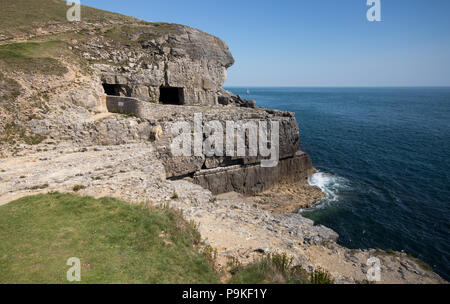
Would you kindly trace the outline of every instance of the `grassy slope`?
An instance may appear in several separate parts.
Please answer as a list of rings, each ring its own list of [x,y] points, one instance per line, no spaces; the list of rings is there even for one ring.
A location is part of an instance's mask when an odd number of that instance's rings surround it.
[[[117,48],[125,43],[139,46],[139,41],[131,41],[129,36],[142,31],[145,24],[145,34],[141,37],[148,40],[175,30],[178,25],[163,23],[151,23],[134,18],[85,6],[81,6],[81,23],[66,21],[66,14],[69,7],[62,0],[0,0],[0,34],[10,39],[29,34],[37,34],[37,29],[47,30],[55,26],[63,32],[35,36],[22,43],[13,43],[6,40],[0,44],[0,70],[11,72],[18,71],[28,74],[61,75],[66,72],[66,68],[60,63],[60,59],[80,63],[82,60],[69,51],[67,43],[75,39],[77,45],[82,45],[85,40],[89,38],[91,33],[85,29],[81,29],[77,26],[81,24],[106,23],[112,22],[117,24],[103,33],[104,28],[100,27],[95,30],[95,35],[102,35],[118,43]]]
[[[67,22],[66,13],[69,7],[62,0],[0,0],[0,34],[8,38],[20,37],[25,34],[36,34],[36,29],[41,28],[45,29],[49,26],[56,25],[67,27],[68,32],[57,35],[48,35],[48,38],[43,37],[39,39],[44,41],[19,43],[8,44],[0,45],[0,69],[8,72],[19,71],[28,74],[60,75],[64,74],[67,70],[58,59],[61,58],[67,59],[74,56],[67,49],[67,45],[61,41],[45,41],[46,40],[64,40],[74,38],[78,38],[79,34],[70,31],[71,27],[78,23]],[[81,10],[82,22],[87,23],[92,23],[110,21],[121,23],[126,22],[141,22],[134,18],[100,10],[90,7],[82,6]]]
[[[26,197],[1,207],[0,208],[0,283],[66,283],[66,273],[69,268],[65,263],[69,257],[79,257],[82,265],[82,283],[212,283],[218,281],[218,277],[205,255],[199,252],[200,235],[192,225],[184,221],[181,215],[169,209],[151,209],[141,206],[135,206],[113,199],[106,198],[97,200],[87,197],[56,193],[52,194]]]
[[[243,267],[238,263],[235,265],[231,265],[231,272],[233,275],[229,283],[234,284],[311,284],[333,284],[333,280],[330,274],[320,269],[316,269],[310,274],[300,267],[293,265],[293,259],[288,257],[286,254],[270,254],[260,258],[253,263]]]
[[[64,1],[58,0],[0,0],[0,21],[0,34],[10,37],[21,34],[29,34],[39,27],[52,24],[63,24],[70,25],[66,18],[66,14],[69,7]],[[81,17],[83,22],[88,22],[93,23],[107,20],[111,20],[116,22],[133,21],[139,21],[134,18],[93,8],[82,5],[81,12]]]
[[[17,43],[5,45],[0,45],[0,66],[3,70],[12,71],[18,71],[30,74],[38,73],[45,75],[62,75],[68,71],[57,59],[53,58],[64,54],[67,48],[63,42],[57,41],[49,41],[51,42],[35,43]]]

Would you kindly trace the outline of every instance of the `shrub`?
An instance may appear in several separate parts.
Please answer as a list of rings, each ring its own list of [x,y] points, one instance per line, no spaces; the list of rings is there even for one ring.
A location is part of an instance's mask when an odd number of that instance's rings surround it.
[[[84,185],[76,185],[73,187],[73,191],[76,192],[77,192],[86,188]]]
[[[311,273],[311,283],[314,284],[333,284],[333,280],[330,274],[324,270],[320,268],[318,268]]]

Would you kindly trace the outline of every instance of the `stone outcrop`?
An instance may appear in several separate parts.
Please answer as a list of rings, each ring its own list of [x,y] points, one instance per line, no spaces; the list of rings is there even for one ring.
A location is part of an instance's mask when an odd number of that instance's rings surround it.
[[[86,43],[75,48],[86,59],[91,61],[96,75],[102,82],[105,88],[112,95],[133,97],[146,101],[154,100],[172,104],[190,104],[213,105],[218,103],[218,98],[221,87],[226,79],[227,69],[235,62],[226,44],[218,38],[191,27],[173,24],[149,24],[144,26],[120,27],[112,32],[106,32],[102,35],[95,36]]]
[[[280,182],[294,182],[301,179],[305,179],[313,173],[313,168],[311,160],[307,154],[300,151],[300,141],[297,121],[292,113],[280,111],[257,108],[248,109],[232,105],[226,106],[214,106],[210,107],[163,105],[144,102],[137,99],[124,97],[107,96],[107,107],[110,112],[135,116],[146,121],[151,125],[161,127],[161,132],[155,142],[159,156],[165,165],[167,178],[173,179],[191,177],[194,182],[208,189],[215,194],[235,191],[243,194],[250,195],[263,191]],[[267,158],[259,156],[250,157],[248,153],[244,156],[176,156],[172,154],[171,144],[177,134],[172,134],[172,127],[174,122],[188,122],[194,130],[194,114],[202,114],[202,128],[211,121],[219,122],[226,131],[226,121],[244,124],[250,122],[256,122],[268,125],[275,120],[279,125],[278,157],[276,166],[270,167],[262,167],[260,162]],[[247,131],[245,143],[246,153],[248,151],[250,139]],[[206,135],[202,133],[202,140],[206,139]]]
[[[193,177],[195,183],[200,185],[209,190],[214,194],[226,193],[234,191],[248,195],[256,194],[280,182],[293,182],[302,179],[306,179],[313,171],[312,162],[308,155],[303,152],[297,152],[294,156],[280,160],[276,167],[262,167],[258,164],[240,165],[201,170],[195,173]]]
[[[67,141],[87,145],[97,144],[108,145],[152,141],[166,169],[166,178],[173,179],[189,178],[215,193],[234,191],[249,195],[265,190],[281,181],[293,181],[306,178],[312,171],[312,163],[308,156],[300,152],[300,145],[298,125],[292,113],[258,108],[255,101],[236,96],[222,88],[227,76],[227,69],[235,62],[228,46],[217,37],[187,26],[163,23],[151,23],[128,18],[114,18],[114,22],[65,25],[58,28],[57,34],[67,31],[67,41],[40,45],[40,48],[51,47],[46,53],[51,54],[53,62],[63,67],[50,72],[19,73],[10,71],[0,77],[0,87],[18,87],[13,93],[2,89],[3,95],[12,95],[17,101],[10,102],[20,107],[8,107],[15,113],[7,113],[11,121],[0,126],[21,131],[26,142],[51,141]],[[203,154],[195,156],[174,156],[170,148],[175,136],[171,129],[174,122],[188,122],[192,127],[195,114],[203,114],[202,129],[208,122],[217,121],[225,131],[228,120],[243,125],[247,123],[261,122],[267,125],[270,131],[271,122],[279,122],[279,148],[276,157],[277,164],[272,167],[260,166],[267,158],[259,156],[250,156],[250,143],[258,136],[245,129],[239,136],[245,139],[245,154],[207,157]],[[21,139],[8,137],[6,141],[13,142]],[[202,134],[200,139],[205,140],[207,134]],[[69,34],[72,30],[78,34]]]
[[[256,106],[256,101],[254,100],[248,100],[244,99],[239,95],[234,96],[234,95],[228,93],[223,91],[219,93],[221,94],[218,99],[218,103],[222,105],[227,105],[232,104],[237,106],[251,108],[255,108]]]

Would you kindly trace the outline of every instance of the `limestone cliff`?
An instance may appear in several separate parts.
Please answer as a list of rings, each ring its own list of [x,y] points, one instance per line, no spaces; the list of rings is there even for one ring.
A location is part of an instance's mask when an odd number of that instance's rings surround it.
[[[0,65],[2,69],[0,84],[3,99],[0,111],[3,119],[0,126],[5,130],[3,142],[7,144],[69,141],[79,144],[120,144],[150,140],[154,126],[162,127],[163,138],[154,142],[166,167],[167,178],[191,177],[197,183],[216,193],[236,191],[246,194],[254,194],[270,187],[279,181],[306,178],[312,171],[312,162],[305,153],[301,153],[298,125],[292,113],[256,108],[256,102],[245,100],[221,88],[226,79],[226,70],[235,62],[227,45],[219,38],[190,27],[176,24],[152,23],[83,7],[81,22],[72,23],[62,20],[56,13],[40,24],[30,24],[26,31],[17,33],[17,29],[5,23],[3,33],[13,33],[27,41],[18,43],[12,35],[3,39],[0,49]],[[227,121],[278,121],[280,125],[279,165],[272,168],[260,168],[261,157],[174,157],[168,148],[172,139],[170,124],[175,121],[192,121],[194,113],[205,113],[205,121],[218,120],[223,124]],[[65,7],[59,1],[39,0],[41,7],[30,9],[36,16],[32,18],[38,20],[41,13],[57,10],[60,15]],[[8,1],[4,4],[12,11],[16,6],[17,2]],[[32,5],[27,2],[19,1],[20,6]]]
[[[147,24],[140,26],[123,26],[105,31],[89,40],[85,45],[75,47],[91,64],[106,89],[112,95],[117,95],[135,97],[145,101],[153,100],[174,104],[193,104],[212,105],[217,104],[218,93],[226,78],[226,69],[235,62],[225,43],[216,37],[186,26],[171,24]]]

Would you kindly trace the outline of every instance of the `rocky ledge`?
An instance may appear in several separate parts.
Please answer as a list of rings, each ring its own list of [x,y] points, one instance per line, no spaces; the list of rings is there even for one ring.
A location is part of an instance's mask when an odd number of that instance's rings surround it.
[[[148,123],[152,128],[149,136],[154,142],[166,169],[166,177],[172,179],[191,177],[195,183],[203,186],[216,194],[234,191],[248,195],[255,194],[268,189],[280,182],[291,182],[308,178],[314,171],[311,160],[307,154],[300,151],[300,143],[298,125],[293,113],[259,108],[253,108],[249,109],[233,105],[223,106],[186,106],[164,105],[150,103],[131,98],[107,96],[107,107],[110,112],[132,115]],[[259,135],[251,133],[249,129],[242,130],[241,134],[237,133],[232,135],[233,144],[237,143],[237,137],[241,136],[245,153],[239,157],[235,152],[237,144],[233,148],[233,156],[207,156],[203,153],[197,156],[185,156],[173,155],[171,144],[179,134],[174,134],[172,130],[174,123],[184,122],[188,124],[193,133],[196,114],[201,120],[198,126],[202,133],[200,135],[201,145],[207,139],[207,135],[203,132],[212,121],[220,124],[220,130],[225,131],[229,122],[242,126],[254,122],[256,127],[260,124],[268,126],[275,121],[279,124],[276,163],[272,166],[264,168],[261,164],[266,158],[260,155],[250,156],[250,142]],[[190,143],[194,142],[194,135],[188,134]],[[159,134],[153,134],[154,130],[158,130]],[[224,136],[220,134],[222,142]]]
[[[309,271],[319,267],[329,272],[337,283],[367,283],[366,274],[369,268],[367,261],[369,257],[378,257],[381,262],[382,283],[444,283],[444,281],[421,262],[402,253],[386,252],[379,250],[356,250],[343,247],[337,244],[338,235],[327,227],[314,225],[313,221],[294,213],[277,214],[263,209],[249,197],[233,192],[215,196],[208,190],[192,183],[190,179],[172,181],[166,179],[166,172],[153,143],[147,142],[107,146],[93,146],[83,147],[69,142],[56,144],[41,144],[33,147],[21,146],[21,150],[15,156],[0,159],[0,205],[24,196],[55,191],[70,192],[97,197],[111,196],[132,202],[149,202],[155,205],[167,205],[182,210],[185,217],[198,223],[200,232],[206,243],[217,249],[218,254],[217,267],[226,271],[229,260],[237,259],[245,265],[262,255],[272,252],[283,252],[294,258],[296,264]],[[131,121],[135,118],[124,118]]]

